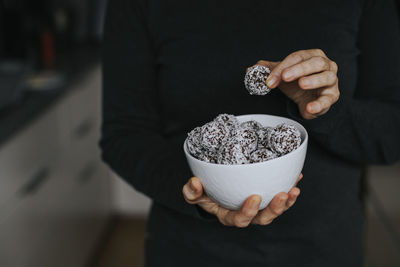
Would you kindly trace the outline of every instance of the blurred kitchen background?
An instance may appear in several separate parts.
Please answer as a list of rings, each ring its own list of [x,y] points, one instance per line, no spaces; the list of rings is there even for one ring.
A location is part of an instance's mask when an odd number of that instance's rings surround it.
[[[100,50],[106,0],[0,0],[0,267],[74,267],[143,266],[145,224],[150,200],[130,187],[112,173],[100,160],[100,153],[97,143],[99,139],[101,84]],[[366,266],[393,267],[400,265],[400,163],[390,166],[372,166],[367,168],[365,175],[364,197],[366,206],[367,227],[365,248]]]

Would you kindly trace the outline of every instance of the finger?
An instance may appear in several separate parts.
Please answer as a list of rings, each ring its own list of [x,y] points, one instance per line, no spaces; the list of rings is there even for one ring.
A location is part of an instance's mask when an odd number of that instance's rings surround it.
[[[337,80],[337,78],[336,74],[332,71],[326,71],[319,73],[300,78],[298,82],[300,88],[307,90],[325,87],[335,85]]]
[[[258,65],[259,65],[269,68],[271,70],[276,67],[279,63],[279,62],[268,61],[264,60],[259,60],[255,65],[251,66],[252,67]],[[250,67],[248,67],[247,69],[246,67],[246,73],[247,73]]]
[[[307,103],[306,107],[306,111],[311,114],[316,116],[321,115],[325,113],[329,110],[330,106],[336,102],[334,97],[331,95],[322,95],[315,100],[308,103]]]
[[[266,225],[270,223],[277,217],[283,213],[286,209],[286,202],[288,199],[288,194],[284,192],[281,192],[275,196],[266,208],[259,212],[254,220],[253,219],[254,223],[262,225]]]
[[[296,187],[298,183],[303,177],[303,174],[301,172],[296,182]]]
[[[330,70],[330,60],[325,57],[317,56],[315,56],[292,66],[284,69],[282,72],[282,79],[286,82],[290,82],[298,79],[302,77],[321,72]]]
[[[183,187],[182,191],[185,199],[188,203],[192,204],[196,204],[203,194],[203,188],[200,179],[197,177],[192,177]]]
[[[297,198],[300,194],[300,189],[296,187],[295,187],[291,189],[288,194],[288,200],[286,202],[286,209],[290,208],[294,204],[297,199]]]
[[[255,216],[257,215],[262,198],[258,195],[253,195],[246,199],[246,200],[239,211],[229,211],[224,214],[224,218],[223,219],[227,226],[228,225],[235,226],[240,228],[247,227]]]
[[[211,214],[217,215],[218,214],[220,209],[222,209],[222,207],[221,207],[207,196],[205,195],[204,195],[198,200],[197,205],[201,207],[202,209]]]
[[[261,65],[267,67],[272,70],[273,69],[281,62],[268,61],[264,60],[259,60],[256,65]]]
[[[274,88],[278,86],[281,81],[282,72],[283,70],[292,66],[308,59],[312,57],[316,57],[318,56],[323,57],[327,57],[326,56],[322,50],[318,49],[313,49],[309,50],[303,50],[297,51],[289,55],[272,70],[268,78],[267,79],[267,86],[270,88]]]

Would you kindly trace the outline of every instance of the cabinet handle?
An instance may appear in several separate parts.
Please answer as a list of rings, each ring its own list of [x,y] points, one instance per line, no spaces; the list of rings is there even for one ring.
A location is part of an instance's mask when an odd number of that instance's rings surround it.
[[[22,186],[22,187],[19,192],[19,195],[23,197],[35,194],[49,177],[50,172],[49,169],[44,167],[44,168],[38,170],[26,184]]]
[[[91,179],[92,179],[97,169],[97,164],[93,162],[89,162],[79,173],[77,179],[80,184],[83,184],[87,182]]]
[[[93,119],[89,118],[87,119],[86,119],[77,126],[74,131],[74,136],[76,139],[80,139],[83,138],[89,134],[93,129],[95,124]]]

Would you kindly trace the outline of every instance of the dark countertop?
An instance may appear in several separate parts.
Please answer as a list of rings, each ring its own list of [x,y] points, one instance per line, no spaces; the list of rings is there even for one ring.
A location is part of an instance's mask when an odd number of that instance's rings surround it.
[[[0,146],[13,136],[50,107],[67,92],[72,89],[74,84],[80,80],[92,69],[100,63],[100,50],[98,46],[88,46],[77,49],[73,52],[67,55],[61,56],[64,60],[65,63],[58,68],[62,70],[66,83],[59,88],[46,91],[26,91],[19,102],[7,108],[0,111]]]

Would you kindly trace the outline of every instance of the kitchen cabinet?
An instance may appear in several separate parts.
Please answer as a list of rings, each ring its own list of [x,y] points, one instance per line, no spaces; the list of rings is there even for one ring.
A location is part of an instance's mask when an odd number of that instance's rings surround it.
[[[101,75],[100,68],[96,67],[90,72],[42,115],[28,125],[10,140],[0,147],[0,266],[15,267],[42,267],[85,266],[107,225],[110,215],[110,189],[108,169],[101,161],[98,144],[100,121],[100,103]]]

